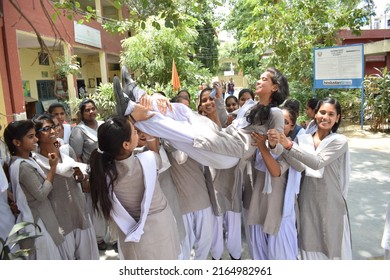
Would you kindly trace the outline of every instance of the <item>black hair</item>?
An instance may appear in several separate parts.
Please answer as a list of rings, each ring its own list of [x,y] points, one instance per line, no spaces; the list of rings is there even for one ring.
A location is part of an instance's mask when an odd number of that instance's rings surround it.
[[[292,108],[287,106],[280,107],[282,108],[280,109],[285,110],[287,111],[289,115],[293,125],[296,125],[297,117],[296,111]]]
[[[283,107],[288,107],[295,111],[296,115],[299,115],[300,111],[300,102],[298,100],[294,99],[288,99],[284,102]]]
[[[205,88],[201,91],[201,92],[199,96],[199,105],[202,105],[202,97],[204,93],[204,92],[209,91],[211,92],[213,89],[214,88],[207,87]]]
[[[98,134],[98,142],[99,152],[96,148],[91,154],[89,162],[90,167],[89,172],[89,180],[93,188],[91,188],[91,196],[94,210],[100,210],[104,217],[109,219],[112,206],[111,198],[114,187],[114,183],[117,179],[118,175],[117,169],[115,163],[115,158],[122,152],[123,142],[131,140],[131,127],[127,118],[122,116],[114,116],[99,126],[97,134]]]
[[[82,101],[79,105],[79,109],[81,120],[83,120],[83,113],[85,108],[87,104],[92,103],[95,108],[96,106],[95,102],[91,99],[86,99]]]
[[[337,132],[338,129],[342,119],[341,108],[341,106],[339,102],[335,99],[330,97],[326,97],[326,98],[319,100],[315,109],[315,113],[316,115],[322,105],[326,103],[328,103],[334,105],[336,110],[337,115],[340,115],[339,121],[335,123],[331,129],[333,133]]]
[[[158,93],[164,96],[166,96],[166,94],[162,91],[158,91],[155,93]]]
[[[228,95],[230,96],[226,97],[225,102],[225,107],[227,105],[227,101],[230,99],[234,99],[234,100],[237,104],[237,106],[239,102],[237,97],[233,95]]]
[[[250,124],[258,124],[263,125],[269,118],[271,107],[276,107],[282,104],[289,95],[289,87],[287,79],[281,72],[274,68],[270,66],[266,71],[271,73],[271,77],[272,83],[278,85],[277,91],[272,94],[270,104],[266,106],[259,103],[252,107],[249,113],[246,118]]]
[[[190,100],[185,96],[181,96],[177,95],[173,97],[170,101],[172,103],[181,103],[183,99],[184,100],[187,100],[190,104]]]
[[[15,145],[11,142],[15,139],[21,141],[26,134],[32,129],[34,128],[34,123],[30,120],[21,120],[19,121],[14,121],[8,124],[4,131],[4,139],[9,151],[11,155],[16,155],[17,150]]]
[[[247,88],[245,88],[241,90],[240,91],[238,95],[238,101],[245,93],[249,93],[254,101],[255,96],[253,91]]]
[[[315,110],[317,106],[319,100],[317,98],[313,97],[314,98],[310,98],[306,103],[307,106],[313,110]]]
[[[186,93],[187,96],[190,100],[191,96],[187,89],[183,89],[178,92],[177,96],[181,96],[182,93]]]
[[[52,123],[54,126],[54,121],[52,116],[48,113],[42,113],[44,114],[36,115],[32,118],[32,122],[34,123],[36,133],[40,132],[39,131],[43,126],[44,121],[48,121]]]
[[[63,104],[58,102],[57,102],[50,104],[50,106],[48,108],[47,112],[50,114],[52,114],[54,110],[54,109],[58,108],[62,108],[64,111],[66,115],[66,111],[65,108]]]

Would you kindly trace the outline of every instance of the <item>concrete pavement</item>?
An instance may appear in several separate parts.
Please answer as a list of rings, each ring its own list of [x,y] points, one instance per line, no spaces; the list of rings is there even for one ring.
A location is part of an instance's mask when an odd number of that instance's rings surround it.
[[[380,133],[374,134],[368,133],[359,129],[349,137],[349,144],[351,156],[351,172],[349,193],[347,199],[347,203],[349,208],[352,236],[352,241],[353,259],[359,260],[374,259],[382,259],[384,254],[384,249],[380,246],[384,228],[385,215],[388,203],[390,202],[390,136]]]

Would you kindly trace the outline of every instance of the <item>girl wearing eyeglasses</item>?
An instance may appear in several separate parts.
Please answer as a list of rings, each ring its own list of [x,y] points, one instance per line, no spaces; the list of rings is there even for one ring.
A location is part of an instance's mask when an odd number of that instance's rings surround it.
[[[57,139],[56,130],[57,126],[52,118],[49,114],[44,114],[38,116],[33,119],[38,140],[38,147],[37,152],[33,154],[33,158],[40,166],[45,173],[49,172],[49,163],[48,154],[54,154],[59,159],[53,181],[53,189],[48,197],[51,203],[64,236],[65,242],[61,244],[59,248],[62,259],[67,260],[84,260],[99,259],[99,253],[96,246],[96,241],[95,232],[86,208],[86,203],[85,198],[78,184],[86,179],[86,165],[78,163],[75,152],[68,144],[64,144],[59,147],[56,145]],[[83,175],[82,169],[85,170]]]
[[[4,132],[4,138],[11,155],[10,170],[10,177],[14,199],[20,212],[17,217],[16,223],[23,222],[29,222],[37,224],[41,230],[31,225],[24,228],[25,232],[32,236],[37,235],[42,235],[34,239],[26,240],[22,241],[20,245],[21,249],[30,249],[27,259],[50,260],[48,259],[61,260],[59,247],[64,241],[64,237],[56,216],[48,197],[53,190],[53,182],[59,158],[55,153],[47,153],[48,167],[46,174],[31,156],[31,153],[35,151],[38,139],[37,140],[34,124],[31,120],[22,120],[10,123],[6,128]]]

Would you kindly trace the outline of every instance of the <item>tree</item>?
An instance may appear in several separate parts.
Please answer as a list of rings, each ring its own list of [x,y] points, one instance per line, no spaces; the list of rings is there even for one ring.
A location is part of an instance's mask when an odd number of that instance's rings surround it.
[[[244,73],[257,76],[260,71],[270,65],[280,69],[289,79],[291,86],[291,92],[305,93],[307,96],[312,95],[313,67],[313,48],[332,46],[337,43],[337,32],[342,28],[348,28],[355,32],[359,32],[361,27],[367,23],[372,12],[364,7],[359,8],[359,0],[338,1],[334,0],[319,0],[315,1],[287,0],[274,1],[264,0],[259,1],[253,0],[237,0],[226,25],[228,29],[236,31],[236,38],[238,42],[237,50],[240,66],[243,67]]]
[[[200,18],[199,22],[196,26],[196,31],[199,33],[194,43],[194,50],[195,54],[192,57],[199,62],[212,73],[215,74],[218,69],[218,47],[219,43],[218,38],[215,27],[212,24],[210,17],[211,17],[210,13],[205,12]]]
[[[171,73],[172,60],[175,59],[175,61],[181,82],[183,87],[190,87],[194,88],[206,79],[210,78],[211,74],[207,69],[202,67],[198,61],[191,61],[189,55],[194,53],[193,47],[191,43],[196,41],[197,33],[195,29],[187,27],[179,27],[174,29],[161,26],[158,30],[153,24],[153,19],[146,22],[145,29],[140,28],[135,35],[123,41],[123,51],[121,55],[121,63],[129,68],[136,73],[138,82],[152,90],[163,89],[170,91]]]

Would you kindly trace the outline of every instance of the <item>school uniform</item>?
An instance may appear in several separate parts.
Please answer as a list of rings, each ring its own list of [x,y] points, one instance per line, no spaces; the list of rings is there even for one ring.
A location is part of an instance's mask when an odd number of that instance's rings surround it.
[[[305,259],[352,259],[351,238],[350,226],[346,201],[348,191],[349,175],[350,171],[349,158],[348,141],[345,136],[335,133],[331,133],[321,141],[320,145],[315,150],[313,139],[310,134],[299,135],[298,140],[299,146],[294,144],[290,151],[286,151],[285,154],[298,160],[307,166],[304,173],[298,198],[299,212],[299,240],[300,258]]]
[[[14,199],[20,212],[16,220],[16,224],[23,221],[34,223],[41,227],[41,231],[31,225],[23,229],[31,235],[42,235],[34,240],[26,240],[21,242],[20,249],[27,249],[32,248],[33,250],[27,259],[49,260],[53,259],[60,260],[61,258],[58,247],[64,242],[63,230],[59,224],[48,197],[53,188],[52,182],[46,180],[45,174],[36,162],[32,158],[26,159],[15,156],[11,158],[10,169],[10,175]]]
[[[60,246],[60,252],[62,259],[69,260],[79,259],[88,260],[99,259],[99,253],[97,249],[95,233],[89,214],[87,212],[85,198],[80,187],[75,180],[73,176],[73,167],[76,166],[76,156],[72,148],[68,145],[63,145],[60,147],[61,157],[61,162],[57,163],[56,174],[53,181],[53,188],[48,197],[51,203],[59,224],[63,230],[65,241]],[[38,163],[46,174],[49,172],[50,166],[47,158],[39,154],[33,154],[33,157]]]
[[[138,242],[132,241],[126,241],[128,234],[118,229],[118,245],[119,254],[121,259],[147,260],[173,260],[178,259],[180,249],[178,232],[175,220],[173,214],[166,198],[162,191],[158,180],[156,178],[153,194],[152,192],[150,207],[145,215],[147,215],[145,223],[141,231],[141,234]],[[135,221],[139,222],[142,214],[143,207],[142,203],[145,193],[145,181],[143,168],[139,160],[136,156],[132,155],[129,158],[115,162],[118,173],[118,178],[114,185],[114,193],[124,208]],[[158,161],[156,154],[154,159]]]

